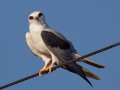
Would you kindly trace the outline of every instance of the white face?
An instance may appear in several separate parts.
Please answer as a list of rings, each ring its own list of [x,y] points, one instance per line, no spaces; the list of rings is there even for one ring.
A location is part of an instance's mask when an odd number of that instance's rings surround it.
[[[41,21],[42,19],[43,21],[43,14],[41,12],[37,11],[32,13],[31,13],[28,18],[30,25],[32,23],[36,23]]]

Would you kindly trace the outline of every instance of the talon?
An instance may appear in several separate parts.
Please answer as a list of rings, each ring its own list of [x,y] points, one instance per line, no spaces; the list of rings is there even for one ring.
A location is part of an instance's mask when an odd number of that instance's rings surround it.
[[[39,72],[39,76],[42,76],[45,72],[49,71],[48,67],[47,69],[46,66],[44,66]]]
[[[52,72],[54,67],[54,63],[52,63],[48,68],[49,72],[51,73]]]
[[[39,72],[39,76],[42,76],[43,74],[40,70]]]
[[[54,67],[52,65],[49,69],[50,74],[52,72]]]

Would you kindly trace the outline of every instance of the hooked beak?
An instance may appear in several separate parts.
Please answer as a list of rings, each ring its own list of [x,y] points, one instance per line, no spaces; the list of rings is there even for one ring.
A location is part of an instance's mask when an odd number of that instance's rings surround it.
[[[40,18],[38,16],[34,19],[38,20]]]

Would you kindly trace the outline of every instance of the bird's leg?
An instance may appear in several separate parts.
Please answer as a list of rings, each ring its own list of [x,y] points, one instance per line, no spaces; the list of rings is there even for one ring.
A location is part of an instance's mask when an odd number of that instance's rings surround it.
[[[49,72],[52,72],[54,67],[55,62],[52,62],[50,66],[48,68]]]
[[[43,55],[42,58],[44,62],[45,60],[45,65],[44,66],[39,72],[39,76],[42,76],[43,74],[48,72],[49,71],[48,67],[51,63],[51,59]]]
[[[42,76],[45,72],[49,71],[49,70],[46,64],[45,64],[43,68],[39,71],[39,76]]]

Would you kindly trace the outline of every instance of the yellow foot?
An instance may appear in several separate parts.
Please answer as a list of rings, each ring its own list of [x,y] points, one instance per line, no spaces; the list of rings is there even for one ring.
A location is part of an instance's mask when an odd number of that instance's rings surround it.
[[[39,71],[39,76],[42,76],[44,73],[49,71],[49,69],[48,68],[44,68]]]
[[[49,72],[51,73],[52,72],[54,67],[54,63],[52,63],[48,68]]]
[[[51,73],[53,70],[54,66],[50,66],[52,67],[49,67],[49,72]]]

